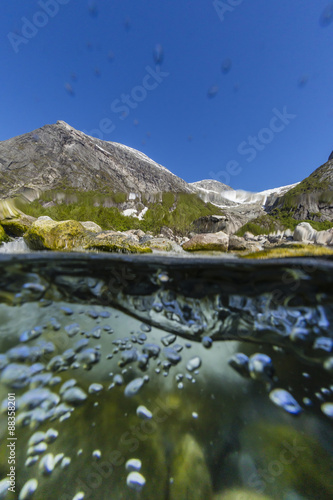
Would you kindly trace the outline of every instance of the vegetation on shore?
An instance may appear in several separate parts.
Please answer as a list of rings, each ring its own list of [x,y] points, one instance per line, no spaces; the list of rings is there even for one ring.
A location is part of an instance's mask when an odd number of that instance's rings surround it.
[[[209,215],[223,214],[221,210],[209,203],[205,203],[195,194],[166,192],[162,194],[156,202],[149,202],[142,197],[142,210],[146,205],[148,209],[141,220],[136,217],[123,215],[117,206],[126,201],[127,197],[126,193],[107,193],[99,194],[94,191],[83,192],[78,190],[69,189],[64,191],[49,191],[42,193],[41,197],[33,202],[19,205],[21,209],[25,214],[36,217],[48,216],[57,221],[72,220],[81,221],[90,220],[100,225],[103,230],[111,230],[124,231],[132,229],[140,229],[146,232],[150,231],[154,234],[159,234],[163,225],[171,228],[176,234],[185,235],[191,230],[190,226],[195,219]]]
[[[290,229],[292,232],[298,224],[302,222],[308,222],[315,230],[320,231],[329,229],[333,227],[333,222],[327,221],[320,222],[313,220],[296,220],[292,215],[291,211],[284,209],[274,209],[268,214],[261,216],[250,221],[241,227],[236,233],[237,236],[243,236],[248,231],[255,235],[266,235],[281,230]]]
[[[319,256],[321,257],[326,256],[331,258],[333,255],[333,249],[322,246],[313,245],[305,244],[296,244],[294,245],[287,245],[250,253],[241,256],[244,258],[249,259],[270,259],[277,258],[300,257],[314,257]]]

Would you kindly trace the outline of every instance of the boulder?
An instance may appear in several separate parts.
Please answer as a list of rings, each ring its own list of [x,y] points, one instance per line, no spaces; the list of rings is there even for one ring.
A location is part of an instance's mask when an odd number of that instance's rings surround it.
[[[171,240],[174,239],[174,234],[171,228],[170,228],[166,226],[162,226],[160,234],[161,237],[167,238]]]
[[[315,236],[315,240],[314,240],[316,244],[323,245],[333,246],[333,227],[332,229],[321,231],[316,232]]]
[[[314,242],[317,231],[314,229],[312,227],[309,223],[305,222],[301,222],[303,223],[298,224],[295,229],[294,231],[293,238],[295,241],[304,242]]]
[[[247,241],[255,241],[255,237],[251,232],[247,231],[246,231],[243,236],[243,238]]]
[[[24,236],[24,240],[31,250],[41,250],[45,249],[50,250],[72,250],[81,245],[83,239],[86,234],[86,230],[80,222],[71,220],[61,222],[57,222],[48,217],[40,217],[32,225]]]
[[[249,244],[244,238],[236,236],[237,235],[230,235],[229,239],[229,243],[228,250],[231,251],[238,251],[247,250],[249,246]]]
[[[87,235],[82,243],[82,248],[85,250],[96,250],[109,252],[132,253],[150,253],[153,251],[147,246],[141,245],[132,237],[130,235],[112,231],[104,231],[100,233],[95,235]]]
[[[196,232],[197,233],[215,233],[226,229],[226,221],[227,217],[223,215],[210,215],[208,216],[204,216],[197,219],[191,224]]]
[[[62,250],[70,251],[71,250],[95,250],[112,252],[133,253],[149,253],[153,251],[148,247],[140,244],[130,235],[112,231],[93,232],[91,229],[96,231],[99,226],[91,225],[95,223],[88,223],[89,230],[86,229],[82,223],[73,220],[58,222],[54,221],[49,217],[39,217],[32,225],[24,236],[24,240],[31,250],[51,250],[55,251]]]
[[[153,250],[160,251],[164,251],[168,252],[174,250],[174,247],[179,245],[173,244],[173,242],[166,238],[156,237],[157,238],[152,238],[146,241],[146,245]]]
[[[183,249],[187,251],[222,251],[224,252],[228,250],[229,242],[229,236],[223,232],[219,232],[215,233],[206,233],[198,234],[193,237],[188,241],[183,244]]]
[[[4,229],[8,235],[16,237],[20,237],[24,235],[29,229],[36,220],[36,218],[31,216],[26,215],[22,213],[21,217],[11,218],[1,220],[1,224]]]

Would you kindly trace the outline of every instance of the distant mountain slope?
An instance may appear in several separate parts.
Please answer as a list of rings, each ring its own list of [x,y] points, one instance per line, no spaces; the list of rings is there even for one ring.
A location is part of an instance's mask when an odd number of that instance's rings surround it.
[[[55,124],[46,125],[32,132],[0,142],[0,197],[7,197],[24,192],[36,192],[59,188],[74,188],[84,191],[92,190],[128,193],[144,193],[148,195],[160,192],[193,192],[186,182],[152,160],[142,153],[124,145],[99,140],[74,129],[63,121],[59,121]]]
[[[276,201],[273,208],[288,211],[296,220],[303,220],[307,219],[320,221],[333,220],[333,158],[331,153],[328,161],[317,169],[311,174],[292,189]]]

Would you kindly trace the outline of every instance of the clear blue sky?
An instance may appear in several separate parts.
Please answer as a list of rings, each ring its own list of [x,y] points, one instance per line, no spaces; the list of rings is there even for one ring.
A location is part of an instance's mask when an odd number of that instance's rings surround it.
[[[222,0],[215,2],[208,0],[94,0],[17,0],[1,3],[0,15],[1,105],[0,141],[24,133],[61,119],[80,130],[97,135],[106,140],[120,142],[140,150],[189,182],[211,177],[229,183],[233,187],[255,191],[292,183],[302,179],[327,160],[333,148],[333,3],[326,0]]]

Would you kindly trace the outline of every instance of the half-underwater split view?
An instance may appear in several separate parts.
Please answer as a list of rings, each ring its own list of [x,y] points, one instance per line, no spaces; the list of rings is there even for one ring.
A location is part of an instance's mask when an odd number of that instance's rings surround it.
[[[332,500],[333,492],[333,109],[332,82],[333,3],[326,0],[283,0],[272,4],[263,0],[121,1],[21,0],[0,5],[2,80],[0,132],[0,500]]]

